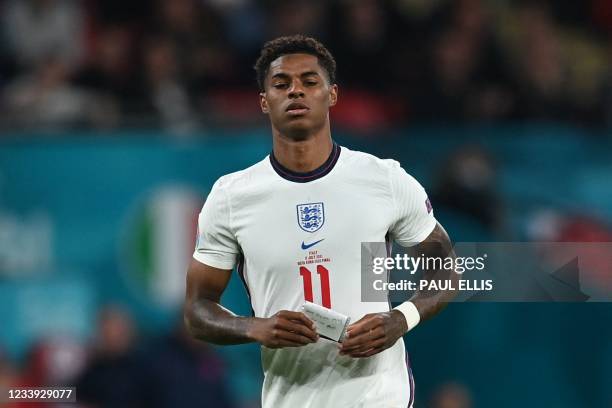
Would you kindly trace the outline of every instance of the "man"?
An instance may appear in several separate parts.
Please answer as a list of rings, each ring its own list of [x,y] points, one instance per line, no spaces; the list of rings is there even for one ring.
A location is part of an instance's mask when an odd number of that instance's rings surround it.
[[[194,337],[216,344],[260,343],[265,376],[262,394],[262,407],[405,407],[413,404],[412,376],[406,362],[403,335],[420,321],[437,313],[446,301],[442,294],[417,294],[411,299],[391,311],[388,302],[361,302],[360,275],[361,242],[384,242],[387,237],[405,245],[419,244],[419,250],[430,255],[433,251],[427,242],[437,243],[440,254],[445,255],[451,248],[448,236],[435,219],[424,189],[394,161],[380,159],[336,145],[331,139],[329,109],[337,103],[338,88],[335,82],[335,61],[327,49],[314,39],[301,36],[279,38],[266,44],[256,64],[262,111],[269,116],[273,135],[273,152],[264,160],[245,170],[224,176],[215,183],[199,217],[198,240],[187,278],[185,321]],[[352,323],[342,344],[318,336],[313,322],[298,311],[306,299],[351,317]],[[237,316],[219,304],[235,264],[249,294],[254,317]]]

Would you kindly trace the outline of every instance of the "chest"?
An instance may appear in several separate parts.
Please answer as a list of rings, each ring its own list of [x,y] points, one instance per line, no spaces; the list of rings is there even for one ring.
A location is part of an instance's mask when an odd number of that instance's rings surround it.
[[[361,242],[383,241],[391,223],[392,215],[391,201],[375,185],[357,189],[354,185],[340,185],[327,186],[311,186],[280,191],[271,191],[267,194],[250,197],[232,215],[237,240],[246,257],[252,259],[273,257],[279,259],[285,256],[291,260],[301,257],[307,251],[317,250],[329,253],[340,254],[349,247],[358,252]]]

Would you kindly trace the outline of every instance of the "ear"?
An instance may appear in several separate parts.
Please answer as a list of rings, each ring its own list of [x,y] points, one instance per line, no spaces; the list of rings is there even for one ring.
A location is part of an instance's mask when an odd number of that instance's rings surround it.
[[[332,85],[330,89],[330,93],[329,98],[330,106],[335,106],[337,102],[338,98],[338,87],[335,83],[334,85]]]
[[[260,99],[260,106],[263,113],[265,114],[269,113],[268,105],[267,103],[266,96],[265,92],[261,92],[259,95]]]

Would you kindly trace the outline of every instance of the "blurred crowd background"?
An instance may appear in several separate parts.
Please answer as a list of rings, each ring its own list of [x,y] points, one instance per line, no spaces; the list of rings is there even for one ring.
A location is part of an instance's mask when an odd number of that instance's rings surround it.
[[[196,217],[213,182],[221,175],[252,165],[271,151],[267,119],[259,110],[253,66],[262,43],[278,35],[301,33],[322,39],[337,59],[341,102],[332,111],[333,138],[349,148],[396,159],[427,188],[437,217],[457,242],[551,241],[556,242],[612,242],[612,1],[460,0],[269,0],[0,0],[0,386],[75,385],[81,407],[258,407],[262,377],[258,345],[215,347],[192,341],[183,330],[181,312],[186,266],[194,247]],[[488,304],[455,304],[405,337],[416,379],[416,408],[528,407],[612,407],[612,309],[609,303],[561,304]],[[612,294],[611,254],[599,254],[579,272]],[[233,278],[222,303],[238,314],[248,315],[251,309],[239,279]]]
[[[610,125],[612,118],[612,81],[609,68],[612,54],[612,6],[609,0],[569,2],[544,1],[476,0],[385,0],[333,1],[311,0],[268,1],[230,0],[136,0],[128,2],[115,0],[3,0],[2,5],[2,40],[0,44],[0,100],[2,125],[18,127],[89,127],[105,129],[129,126],[159,126],[176,131],[187,131],[212,124],[259,123],[262,117],[252,99],[254,76],[252,68],[262,42],[286,33],[306,33],[321,39],[337,58],[344,102],[335,112],[335,124],[363,131],[378,129],[382,126],[427,121],[462,123],[471,121],[552,120],[595,127]]]

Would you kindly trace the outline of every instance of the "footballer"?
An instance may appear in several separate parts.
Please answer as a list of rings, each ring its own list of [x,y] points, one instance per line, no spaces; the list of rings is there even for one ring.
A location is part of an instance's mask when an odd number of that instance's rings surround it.
[[[337,103],[339,96],[334,58],[323,45],[313,38],[298,35],[278,38],[265,44],[255,66],[260,91],[259,100],[262,112],[270,118],[273,151],[261,161],[246,169],[221,177],[214,185],[199,216],[197,243],[187,275],[185,322],[194,338],[221,345],[255,342],[260,344],[264,375],[262,402],[263,408],[330,407],[411,407],[414,400],[414,383],[402,336],[418,324],[439,312],[449,302],[443,292],[423,294],[417,291],[410,300],[392,309],[388,302],[361,302],[361,242],[392,242],[413,247],[429,256],[447,256],[452,250],[448,235],[436,220],[424,188],[394,160],[385,160],[335,144],[330,131],[330,108]],[[306,300],[350,317],[351,322],[341,343],[320,336],[314,323],[300,310]],[[221,305],[220,300],[235,266],[247,290],[254,316],[238,316]]]

